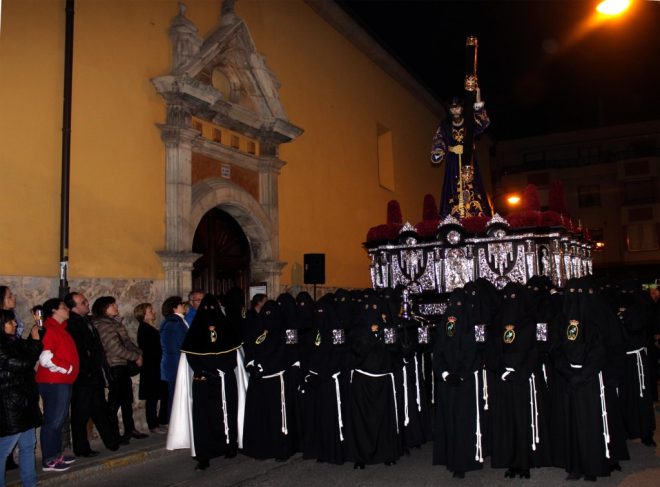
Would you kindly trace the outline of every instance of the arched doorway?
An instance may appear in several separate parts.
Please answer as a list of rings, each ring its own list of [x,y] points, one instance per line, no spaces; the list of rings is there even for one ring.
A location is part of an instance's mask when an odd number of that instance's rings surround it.
[[[222,294],[234,286],[240,287],[243,291],[247,291],[250,281],[250,247],[246,236],[239,224],[232,216],[218,208],[213,208],[204,215],[198,225],[193,238],[193,253],[203,254],[194,264],[192,274],[193,288],[216,294]]]

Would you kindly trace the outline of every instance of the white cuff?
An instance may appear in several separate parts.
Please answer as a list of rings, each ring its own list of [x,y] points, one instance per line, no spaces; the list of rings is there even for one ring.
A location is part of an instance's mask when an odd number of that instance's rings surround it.
[[[449,373],[448,371],[444,371],[441,375],[442,379],[445,381],[446,381],[446,377],[450,374]]]

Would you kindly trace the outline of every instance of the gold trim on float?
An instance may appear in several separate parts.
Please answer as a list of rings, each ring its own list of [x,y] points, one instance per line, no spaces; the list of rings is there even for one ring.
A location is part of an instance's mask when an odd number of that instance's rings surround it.
[[[237,350],[242,347],[243,343],[240,344],[240,345],[236,347],[229,350],[213,353],[200,353],[182,350],[180,351],[183,353],[194,355],[204,356],[209,355],[219,355],[229,353]]]

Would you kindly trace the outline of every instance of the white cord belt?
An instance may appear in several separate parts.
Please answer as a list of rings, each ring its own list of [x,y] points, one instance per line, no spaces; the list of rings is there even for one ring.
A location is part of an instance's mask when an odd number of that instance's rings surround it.
[[[542,365],[542,369],[545,385],[546,383],[546,388],[548,385],[548,381],[547,377],[546,366],[544,362]]]
[[[403,376],[404,402],[404,426],[407,426],[409,423],[408,400],[408,395],[407,372],[407,364],[404,363],[403,368],[402,366]]]
[[[646,347],[642,347],[638,349],[626,352],[627,355],[635,355],[638,375],[638,380],[640,391],[640,397],[643,397],[643,393],[645,389],[645,380],[643,363],[642,358],[642,350],[645,354],[647,351]]]
[[[353,374],[355,372],[371,377],[378,378],[389,376],[391,378],[392,388],[395,410],[395,419],[397,434],[399,434],[398,409],[396,394],[396,391],[394,375],[393,373],[375,374],[364,371],[360,369],[351,369],[351,382],[352,384]]]
[[[435,404],[435,374],[432,365],[431,370],[431,404]],[[432,364],[433,362],[433,354],[431,353]]]
[[[268,379],[272,378],[279,377],[280,381],[281,403],[281,417],[282,425],[281,430],[284,435],[288,435],[287,419],[286,400],[285,388],[284,377],[285,370],[266,376],[262,376],[262,379]]]
[[[488,400],[488,391],[487,374],[486,369],[482,369],[483,390],[484,410],[488,410],[489,409]]]
[[[530,412],[532,435],[532,450],[536,451],[536,446],[539,442],[538,410],[537,394],[536,387],[535,375],[532,373],[530,378],[528,379],[529,383],[530,391]]]
[[[226,396],[225,373],[221,370],[217,368],[221,381],[221,388],[222,406],[224,427],[224,431],[226,439],[226,444],[230,444],[229,431],[228,416],[227,407]]]
[[[602,371],[598,373],[599,380],[600,392],[601,408],[603,428],[603,433],[605,446],[605,450],[606,458],[610,458],[609,446],[610,440],[607,411],[606,407],[605,390],[603,379]]]
[[[418,412],[421,412],[421,394],[420,389],[419,372],[417,356],[415,353],[414,357],[415,365],[415,372],[416,394],[416,399]]]
[[[341,403],[341,396],[340,391],[339,376],[342,372],[338,372],[332,375],[335,382],[335,387],[337,406],[338,421],[339,435],[340,441],[344,441],[343,430],[343,421]]]
[[[482,434],[481,432],[480,417],[479,394],[479,374],[478,369],[474,371],[475,384],[475,388],[476,430],[475,434],[476,436],[476,445],[475,460],[483,464]]]

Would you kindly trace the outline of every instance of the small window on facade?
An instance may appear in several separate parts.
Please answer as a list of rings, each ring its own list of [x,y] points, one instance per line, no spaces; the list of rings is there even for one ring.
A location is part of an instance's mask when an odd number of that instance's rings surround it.
[[[590,207],[596,207],[601,206],[600,191],[600,185],[583,185],[578,187],[578,199],[579,207],[583,208]]]
[[[642,223],[632,224],[627,226],[627,232],[626,236],[627,248],[629,252],[648,251],[659,250],[658,233],[657,223],[650,222],[648,223]]]
[[[192,124],[193,128],[201,133],[203,133],[203,125],[201,121],[196,119],[193,119]]]
[[[232,133],[231,138],[231,147],[235,149],[239,149],[240,145],[240,139],[238,135],[233,135]]]
[[[387,128],[377,123],[377,145],[378,167],[378,176],[380,186],[391,191],[395,191],[395,178],[394,161],[392,141],[392,132]]]
[[[640,181],[630,181],[624,182],[622,186],[623,198],[623,205],[652,204],[657,202],[658,184],[657,177]]]
[[[255,142],[251,141],[248,141],[247,144],[247,152],[250,154],[256,154],[256,146]]]
[[[221,130],[217,128],[213,128],[212,136],[212,140],[218,143],[221,143],[222,141],[222,135]]]

